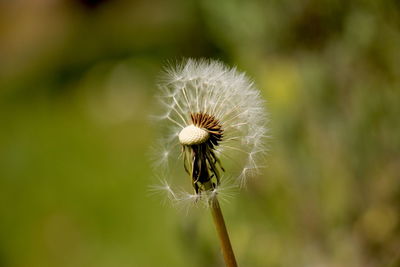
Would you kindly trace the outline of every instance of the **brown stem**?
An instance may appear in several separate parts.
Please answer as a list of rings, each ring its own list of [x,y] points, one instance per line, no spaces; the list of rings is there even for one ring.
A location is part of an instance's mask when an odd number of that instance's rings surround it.
[[[237,267],[237,264],[226,227],[220,206],[217,198],[216,197],[211,200],[210,201],[210,205],[214,223],[220,240],[222,252],[224,257],[225,263],[227,267]]]

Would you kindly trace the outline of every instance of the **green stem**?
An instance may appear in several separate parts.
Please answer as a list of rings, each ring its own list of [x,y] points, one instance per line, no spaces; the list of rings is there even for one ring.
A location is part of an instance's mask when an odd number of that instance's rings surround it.
[[[226,266],[229,267],[237,267],[237,265],[234,253],[231,244],[225,223],[223,216],[217,197],[216,197],[211,200],[210,201],[210,205],[214,223],[215,224],[219,239],[220,239],[221,247]]]

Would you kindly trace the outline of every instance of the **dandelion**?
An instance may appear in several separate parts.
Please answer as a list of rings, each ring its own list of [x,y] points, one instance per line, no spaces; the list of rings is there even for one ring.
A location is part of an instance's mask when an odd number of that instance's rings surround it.
[[[229,68],[220,62],[212,60],[195,60],[189,59],[174,67],[166,68],[165,75],[160,85],[161,93],[159,98],[165,113],[157,117],[161,120],[158,124],[165,126],[165,134],[159,143],[160,147],[158,155],[157,169],[162,171],[166,176],[177,177],[182,177],[176,170],[184,170],[190,178],[193,194],[180,191],[174,192],[170,183],[165,181],[163,187],[176,202],[187,200],[192,200],[196,203],[203,201],[211,209],[221,243],[224,256],[227,266],[237,266],[217,197],[223,191],[224,179],[228,177],[236,177],[233,184],[244,186],[247,179],[257,174],[262,166],[263,158],[266,152],[265,140],[268,132],[265,126],[267,119],[263,101],[259,92],[245,75],[234,68]],[[183,163],[183,168],[175,167],[177,162]]]

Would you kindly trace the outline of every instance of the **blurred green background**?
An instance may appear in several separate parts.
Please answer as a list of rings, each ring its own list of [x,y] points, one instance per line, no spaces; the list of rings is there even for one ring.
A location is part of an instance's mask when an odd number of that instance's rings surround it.
[[[154,183],[148,159],[148,148],[153,144],[157,129],[148,123],[148,116],[155,111],[156,80],[166,61],[190,57],[208,57],[220,59],[245,71],[253,78],[267,100],[271,121],[270,151],[265,172],[223,207],[237,258],[241,266],[400,266],[400,11],[399,1],[341,1],[335,0],[265,1],[203,0],[199,1],[57,0],[0,0],[0,267],[73,266],[223,266],[214,229],[207,210],[198,209],[186,214],[165,204],[148,193],[148,186]]]

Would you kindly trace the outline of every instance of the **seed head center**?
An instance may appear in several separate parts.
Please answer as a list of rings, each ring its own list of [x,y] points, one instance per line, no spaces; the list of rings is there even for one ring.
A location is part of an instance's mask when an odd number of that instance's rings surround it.
[[[196,145],[204,143],[209,139],[210,135],[207,131],[192,124],[182,129],[178,136],[179,140],[182,145]]]

